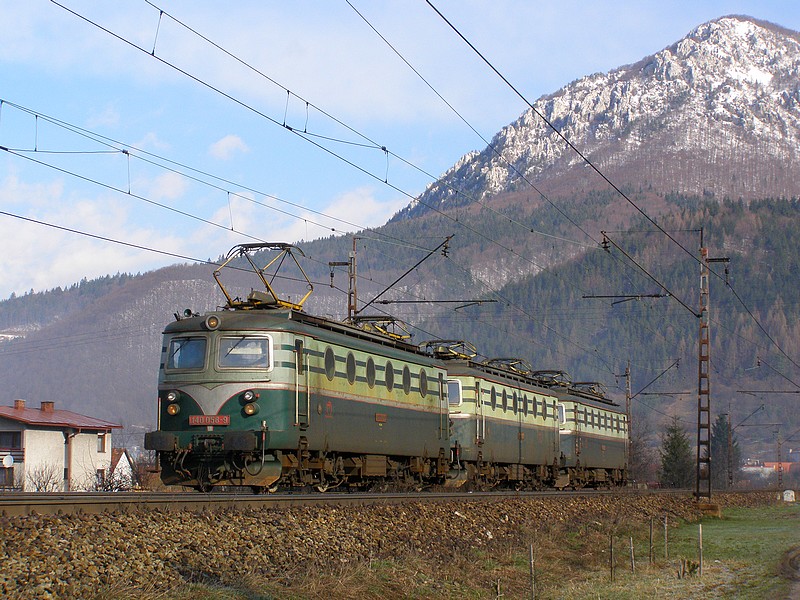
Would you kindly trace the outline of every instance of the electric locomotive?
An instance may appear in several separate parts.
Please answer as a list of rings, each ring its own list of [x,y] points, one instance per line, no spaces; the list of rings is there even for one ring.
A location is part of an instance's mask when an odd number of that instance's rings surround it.
[[[201,315],[187,310],[164,329],[158,389],[158,429],[145,435],[145,448],[157,451],[162,482],[207,491],[216,486],[249,486],[256,492],[277,490],[278,486],[312,487],[319,491],[340,487],[368,487],[377,483],[417,488],[432,484],[486,489],[496,487],[524,489],[624,485],[627,465],[627,420],[617,405],[608,400],[595,384],[572,384],[562,371],[533,371],[525,360],[506,358],[475,362],[476,349],[467,342],[440,340],[414,345],[373,318],[344,323],[309,315],[301,307],[314,289],[292,251],[300,251],[290,244],[236,245],[213,275],[227,300],[223,308]],[[244,257],[266,290],[250,292],[245,299],[233,298],[219,277],[224,266]],[[308,285],[308,291],[297,303],[277,296],[265,273],[292,260]],[[261,251],[278,253],[263,267],[257,266],[253,256]]]
[[[472,360],[478,352],[471,343],[455,340],[439,340],[425,343],[430,352],[445,361],[448,375],[448,396],[452,423],[451,436],[455,473],[454,482],[484,489],[497,486],[521,489],[559,488],[602,487],[622,485],[626,482],[627,457],[626,453],[627,421],[619,406],[608,400],[598,384],[572,383],[563,371],[533,371],[528,361],[516,358],[495,358],[479,362]]]
[[[296,304],[278,297],[264,274],[268,268],[291,258],[304,274],[289,244],[245,244],[234,248],[214,275],[228,302],[223,309],[200,315],[187,311],[164,329],[159,381],[158,430],[147,434],[144,447],[158,452],[162,481],[207,491],[218,485],[250,486],[255,491],[274,490],[278,485],[311,486],[321,491],[342,485],[365,485],[377,480],[418,486],[444,480],[449,470],[449,427],[444,367],[418,347],[399,339],[304,313],[301,306],[313,289],[307,277],[309,292]],[[221,269],[240,256],[247,259],[267,291],[252,291],[245,300],[231,297],[219,277]],[[278,255],[262,268],[255,264],[252,253],[277,250]]]

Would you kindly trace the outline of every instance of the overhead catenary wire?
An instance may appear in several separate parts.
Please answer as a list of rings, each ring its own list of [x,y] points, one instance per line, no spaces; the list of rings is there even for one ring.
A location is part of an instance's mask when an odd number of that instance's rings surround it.
[[[155,43],[153,49],[153,54],[155,54]],[[375,176],[376,175],[372,175],[374,178]],[[377,178],[379,179],[379,177],[375,177]],[[323,149],[324,149],[324,148],[323,147]],[[385,177],[385,179],[386,179],[386,178]],[[535,264],[535,263],[534,262],[534,264]]]
[[[496,149],[450,102],[445,99],[442,95],[395,47],[349,0],[345,0],[353,10],[380,38],[417,76],[446,106],[486,144],[488,148],[533,189],[564,218],[595,243],[597,242],[590,233],[585,230],[561,209],[526,176],[521,172]],[[511,222],[534,233],[567,242],[582,245],[582,243],[534,230],[527,225],[495,209],[479,199],[472,198],[473,201],[496,214],[503,216]],[[445,182],[446,187],[459,194],[469,197],[460,190],[454,188]]]
[[[213,85],[189,73],[183,69],[159,56],[152,54],[151,56],[167,66],[242,106],[293,133],[317,147],[361,171],[374,179],[381,180],[379,176],[343,157],[332,150],[315,142],[304,135],[297,129],[281,123],[275,119],[237,99]],[[496,240],[469,226],[450,215],[430,205],[425,205],[435,212],[445,217],[478,236],[496,245],[503,250],[528,262],[538,269],[543,269],[536,262],[519,254],[512,248]],[[50,0],[56,5],[79,17],[83,20],[129,45],[134,48],[146,53],[145,49],[100,25],[88,18],[65,7],[54,0]],[[393,189],[402,193],[410,198],[414,199],[412,195],[389,182],[383,182]],[[381,150],[386,151],[385,147],[381,146]],[[290,91],[285,88],[288,96]],[[574,281],[569,283],[574,286]]]
[[[274,124],[292,133],[326,153],[356,169],[367,176],[380,182],[410,199],[420,201],[414,195],[325,146],[318,143],[299,130],[288,125],[284,125],[278,120],[255,108],[239,99],[157,55],[152,55],[144,48],[54,0],[49,1],[93,26],[107,33],[113,37],[144,53],[172,69],[244,108]],[[498,241],[468,225],[449,214],[430,205],[425,205],[431,210],[485,240],[500,247],[505,251],[517,256],[541,270],[542,267],[533,260],[518,254],[513,248]],[[386,149],[381,147],[381,152]]]
[[[494,145],[483,137],[452,104],[447,101],[436,89],[397,49],[349,0],[345,1],[354,11],[415,74],[427,85],[429,89],[477,135],[481,138],[488,148],[524,181],[571,223],[588,237],[595,241],[593,237],[576,223],[558,207],[522,173],[497,150]],[[661,286],[659,282],[633,259],[628,257],[630,261],[643,270],[645,274]],[[676,298],[678,302],[697,317],[696,313],[683,302]],[[495,212],[493,208],[477,199],[480,205]],[[513,223],[522,224],[513,219],[510,219]],[[446,182],[447,187],[452,188]]]
[[[776,348],[794,365],[800,369],[800,364],[792,359],[766,330],[727,280],[721,275],[712,269],[698,257],[684,246],[652,218],[607,176],[582,152],[540,111],[464,36],[459,29],[444,16],[430,0],[425,1],[436,13],[469,47],[554,133],[590,168],[639,213],[692,259],[699,264],[704,264],[710,273],[721,280],[725,280],[726,285],[759,328]]]

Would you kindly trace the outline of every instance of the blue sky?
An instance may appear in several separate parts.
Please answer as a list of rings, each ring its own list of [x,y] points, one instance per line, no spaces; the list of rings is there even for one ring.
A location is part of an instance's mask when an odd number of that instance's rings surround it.
[[[238,243],[257,240],[296,242],[381,224],[466,153],[485,145],[383,41],[354,8],[486,139],[524,112],[526,106],[470,51],[423,0],[392,1],[336,0],[313,2],[244,1],[236,3],[128,0],[104,3],[68,0],[56,2],[2,0],[0,26],[0,146],[13,151],[0,151],[0,212],[0,266],[0,299],[33,289],[39,291],[110,273],[145,271],[181,260],[142,248],[196,258],[216,257]],[[745,14],[800,31],[800,5],[794,1],[616,2],[431,1],[531,101],[582,76],[632,63],[675,42],[699,24],[727,14]],[[74,233],[65,228],[141,247],[135,248]]]

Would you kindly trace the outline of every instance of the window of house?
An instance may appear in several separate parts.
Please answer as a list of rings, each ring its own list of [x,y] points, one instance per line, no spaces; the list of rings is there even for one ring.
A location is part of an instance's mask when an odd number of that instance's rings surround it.
[[[7,449],[21,449],[21,431],[0,431],[0,448]]]
[[[97,453],[106,453],[106,434],[97,434]]]
[[[14,487],[14,471],[13,467],[0,467],[0,487]]]

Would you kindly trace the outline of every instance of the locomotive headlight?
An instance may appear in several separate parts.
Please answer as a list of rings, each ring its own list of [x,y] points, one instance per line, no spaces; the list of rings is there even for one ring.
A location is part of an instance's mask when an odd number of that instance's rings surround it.
[[[245,415],[250,416],[257,414],[259,411],[259,404],[252,402],[250,402],[243,407],[243,412],[244,410]]]
[[[179,395],[177,391],[171,390],[173,391],[169,391],[166,395],[166,399],[168,403],[174,403],[178,401],[179,397]]]
[[[220,324],[220,318],[214,315],[210,315],[205,320],[205,325],[207,329],[213,331],[217,329]]]
[[[252,402],[256,397],[255,393],[251,390],[248,390],[244,392],[242,397],[245,402]]]
[[[173,416],[177,415],[180,411],[180,406],[177,404],[173,403],[168,405],[166,411],[169,415]]]

